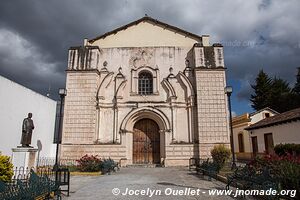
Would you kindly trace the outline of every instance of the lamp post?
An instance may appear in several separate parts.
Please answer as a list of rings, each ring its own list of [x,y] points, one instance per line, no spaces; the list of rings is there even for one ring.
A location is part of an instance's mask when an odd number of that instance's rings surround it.
[[[60,101],[60,110],[59,115],[58,132],[57,137],[55,143],[56,141],[56,155],[55,164],[53,169],[56,171],[58,170],[59,166],[58,156],[59,144],[61,144],[62,130],[62,115],[63,105],[64,99],[67,94],[67,90],[63,88],[61,88],[59,89]]]
[[[228,99],[229,113],[230,129],[230,142],[231,146],[232,160],[232,164],[231,169],[235,169],[236,167],[235,158],[234,147],[233,132],[232,123],[232,119],[231,102],[231,95],[233,91],[232,87],[230,86],[226,86],[225,89],[225,94],[227,94]]]

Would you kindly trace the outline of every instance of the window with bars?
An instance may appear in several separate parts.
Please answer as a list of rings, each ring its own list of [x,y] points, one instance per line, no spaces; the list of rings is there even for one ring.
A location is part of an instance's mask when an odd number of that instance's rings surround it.
[[[142,72],[139,74],[138,83],[138,93],[144,95],[153,94],[153,78],[151,73],[147,72]]]

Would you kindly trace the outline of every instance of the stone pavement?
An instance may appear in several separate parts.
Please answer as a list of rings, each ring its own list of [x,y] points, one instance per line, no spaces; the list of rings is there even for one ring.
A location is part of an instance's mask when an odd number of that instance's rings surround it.
[[[225,188],[225,184],[215,180],[209,181],[207,178],[190,171],[186,168],[121,168],[121,170],[116,173],[112,173],[112,175],[94,176],[71,176],[71,190],[70,197],[63,197],[63,200],[94,200],[101,199],[108,200],[115,199],[154,199],[194,199],[233,199],[232,197],[223,195],[219,196],[210,196],[208,193],[210,189],[219,189],[221,190]],[[121,195],[125,193],[127,188],[133,192],[133,191],[141,193],[138,195]],[[184,195],[165,195],[170,192],[182,192]],[[117,195],[113,195],[112,190],[116,193],[121,192]],[[150,189],[154,195],[150,198],[151,194]],[[191,192],[197,192],[198,188],[198,195]]]

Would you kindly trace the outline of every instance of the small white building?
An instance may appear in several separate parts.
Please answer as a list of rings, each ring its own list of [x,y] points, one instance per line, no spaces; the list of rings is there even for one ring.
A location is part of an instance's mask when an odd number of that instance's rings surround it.
[[[267,107],[258,111],[251,113],[247,113],[237,116],[232,119],[233,131],[234,147],[234,151],[238,160],[248,160],[252,158],[253,156],[252,150],[251,143],[250,133],[246,130],[245,129],[253,124],[254,124],[266,118],[271,117],[279,113]]]
[[[0,117],[0,129],[1,127],[0,136],[1,137],[0,144],[0,150],[2,154],[12,156],[12,148],[15,148],[20,145],[23,119],[26,118],[30,111],[33,115],[32,119],[33,119],[35,127],[32,137],[31,146],[39,149],[38,155],[41,157],[55,157],[55,146],[53,142],[55,124],[56,108],[56,101],[35,92],[27,88],[1,76],[0,77]]]
[[[274,150],[274,146],[281,143],[283,144],[287,143],[291,143],[300,144],[300,107],[268,118],[261,120],[245,129],[250,132],[251,142],[251,150],[254,155],[262,153],[272,154]]]

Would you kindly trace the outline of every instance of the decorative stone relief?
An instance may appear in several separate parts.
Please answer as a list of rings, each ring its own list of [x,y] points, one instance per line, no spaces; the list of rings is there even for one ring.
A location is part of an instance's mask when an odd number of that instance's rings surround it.
[[[195,67],[204,67],[205,65],[204,52],[203,47],[195,47],[194,50],[195,63]]]
[[[84,70],[97,69],[98,67],[99,60],[100,56],[100,50],[98,46],[87,46],[81,47],[71,47],[69,50],[68,69],[69,70]]]
[[[97,96],[98,100],[105,100],[105,94],[107,90],[107,89],[111,84],[113,81],[113,74],[115,73],[111,72],[107,72],[101,81],[97,92]],[[100,75],[102,75],[101,73]]]
[[[223,47],[221,46],[215,45],[214,47],[214,51],[216,63],[216,67],[224,67],[224,63],[223,52]]]
[[[153,49],[151,48],[145,48],[137,50],[131,54],[133,54],[129,61],[129,65],[133,67],[135,69],[141,66],[153,66],[154,64],[153,53]]]
[[[121,67],[119,67],[118,71],[119,71],[115,78],[116,89],[115,94],[116,98],[118,99],[122,99],[124,95],[124,91],[126,84],[126,80]]]

